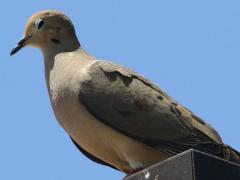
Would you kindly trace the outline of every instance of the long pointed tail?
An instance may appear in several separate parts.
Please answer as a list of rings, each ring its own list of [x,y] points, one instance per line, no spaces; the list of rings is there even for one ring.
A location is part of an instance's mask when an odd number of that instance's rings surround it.
[[[224,159],[228,160],[232,162],[240,164],[240,152],[239,152],[228,145],[224,145],[223,150]]]

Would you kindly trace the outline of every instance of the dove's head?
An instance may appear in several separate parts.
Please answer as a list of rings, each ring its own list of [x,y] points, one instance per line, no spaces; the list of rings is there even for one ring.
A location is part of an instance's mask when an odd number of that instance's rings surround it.
[[[49,11],[42,11],[35,14],[31,16],[27,23],[23,39],[21,39],[15,48],[11,51],[11,55],[15,54],[19,50],[28,45],[40,48],[43,52],[48,51],[54,51],[64,52],[73,51],[79,48],[80,45],[76,36],[73,24],[69,18],[61,12],[57,11],[47,10]]]

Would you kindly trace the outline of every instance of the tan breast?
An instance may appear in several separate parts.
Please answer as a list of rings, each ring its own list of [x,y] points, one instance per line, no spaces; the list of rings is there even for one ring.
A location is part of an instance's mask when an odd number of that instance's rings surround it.
[[[89,113],[80,101],[78,97],[79,89],[81,85],[80,82],[88,77],[88,69],[89,65],[95,62],[87,59],[79,57],[70,59],[64,58],[59,58],[54,64],[54,66],[49,75],[48,87],[54,112],[60,124],[73,139],[84,149],[91,154],[104,161],[114,166],[123,172],[127,173],[134,169],[141,167],[145,167],[167,158],[168,156],[120,133],[102,123]],[[70,67],[72,71],[68,71]]]
[[[58,120],[61,125],[74,140],[84,149],[91,154],[97,157],[102,160],[111,164],[122,171],[127,173],[134,169],[141,167],[145,167],[167,158],[168,156],[157,151],[145,145],[122,134],[116,131],[102,123],[90,114],[81,103],[78,98],[71,94],[65,94],[61,99],[58,104],[53,107]]]

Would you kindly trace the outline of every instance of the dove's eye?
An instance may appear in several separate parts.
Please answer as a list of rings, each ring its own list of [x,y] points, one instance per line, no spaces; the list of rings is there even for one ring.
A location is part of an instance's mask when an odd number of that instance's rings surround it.
[[[37,29],[41,29],[42,28],[44,24],[44,20],[42,19],[38,19],[35,23],[35,28]]]

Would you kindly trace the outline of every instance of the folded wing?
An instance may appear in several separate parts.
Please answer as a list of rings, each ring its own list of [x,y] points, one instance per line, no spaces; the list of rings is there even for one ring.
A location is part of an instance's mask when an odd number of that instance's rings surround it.
[[[214,154],[220,153],[222,149],[220,146],[222,143],[221,139],[217,132],[202,120],[191,112],[175,101],[159,88],[148,80],[128,69],[122,66],[105,61],[99,61],[91,65],[89,72],[90,78],[87,80],[81,83],[81,89],[79,93],[79,98],[85,105],[89,111],[101,121],[116,130],[122,133],[140,141],[152,147],[170,154],[176,154],[187,149],[193,148]]]

